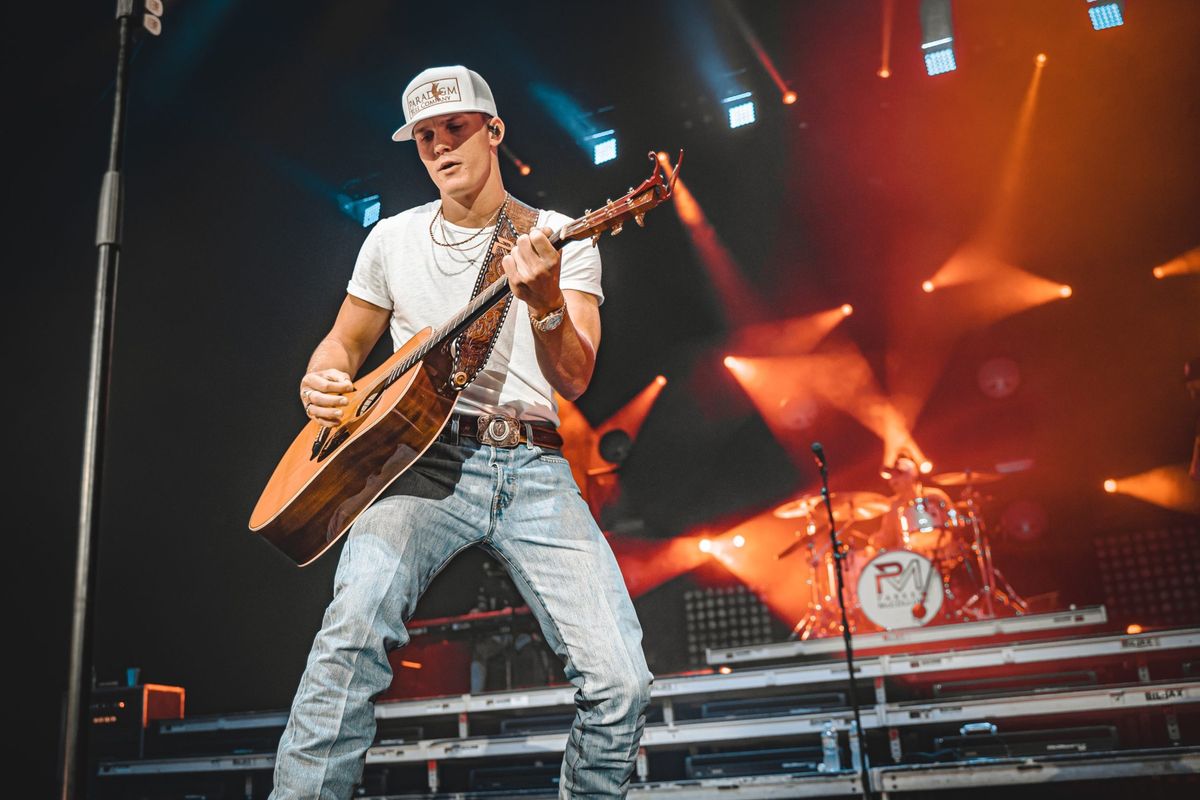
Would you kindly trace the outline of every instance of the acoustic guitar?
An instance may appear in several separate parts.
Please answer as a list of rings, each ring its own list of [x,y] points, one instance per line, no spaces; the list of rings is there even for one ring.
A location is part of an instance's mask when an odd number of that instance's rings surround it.
[[[440,327],[422,329],[379,366],[355,382],[353,390],[346,394],[348,413],[336,427],[324,427],[310,420],[282,456],[252,512],[249,526],[302,567],[313,562],[341,538],[360,514],[434,442],[450,418],[458,394],[450,381],[453,341],[475,321],[510,293],[507,278],[501,276]],[[559,249],[569,242],[591,239],[594,245],[607,229],[615,236],[631,218],[641,227],[645,214],[671,196],[680,163],[668,175],[652,152],[653,174],[621,198],[566,224],[549,239]]]

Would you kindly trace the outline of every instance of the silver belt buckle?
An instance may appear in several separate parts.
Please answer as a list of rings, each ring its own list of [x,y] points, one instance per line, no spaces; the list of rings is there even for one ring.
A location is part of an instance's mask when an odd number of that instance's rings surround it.
[[[516,447],[519,442],[521,428],[517,419],[503,414],[481,414],[477,423],[477,439],[481,444],[508,448]]]

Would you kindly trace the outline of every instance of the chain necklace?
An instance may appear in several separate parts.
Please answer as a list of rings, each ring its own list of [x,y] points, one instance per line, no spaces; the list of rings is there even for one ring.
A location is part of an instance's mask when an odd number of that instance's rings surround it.
[[[440,259],[443,255],[443,253],[439,253],[437,249],[431,247],[431,257],[436,268],[443,275],[449,277],[460,275],[476,265],[487,248],[483,247],[473,257],[469,257],[462,266],[458,269],[449,270],[442,266]],[[443,252],[445,257],[452,260],[454,259],[454,254],[449,252]],[[480,243],[480,246],[486,245],[487,239]],[[445,248],[450,249],[459,250],[459,248]]]
[[[474,242],[478,238],[490,232],[490,228],[506,209],[510,196],[507,192],[505,199],[485,225],[466,238],[458,241],[451,241],[449,235],[441,205],[431,220],[429,228],[429,235],[434,244],[438,246],[463,252],[467,250],[479,246]],[[439,241],[434,233],[434,223],[441,220],[442,235],[446,241]]]

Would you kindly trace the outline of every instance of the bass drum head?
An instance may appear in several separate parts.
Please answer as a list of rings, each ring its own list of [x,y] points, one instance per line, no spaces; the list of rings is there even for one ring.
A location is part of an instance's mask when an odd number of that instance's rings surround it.
[[[856,587],[857,599],[862,613],[873,623],[887,630],[926,625],[941,609],[944,597],[942,580],[933,563],[923,555],[909,550],[894,550],[879,553],[865,565],[859,575]],[[924,613],[919,616],[913,610],[919,605]]]

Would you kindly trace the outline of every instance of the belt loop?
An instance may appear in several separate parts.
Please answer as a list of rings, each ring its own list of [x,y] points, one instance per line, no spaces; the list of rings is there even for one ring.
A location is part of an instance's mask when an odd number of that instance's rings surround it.
[[[451,432],[454,445],[459,446],[461,442],[459,431],[460,423],[460,417],[457,413],[451,416]]]
[[[532,424],[528,422],[522,423],[525,433],[527,445],[532,448],[536,447],[533,436],[533,429]]]

